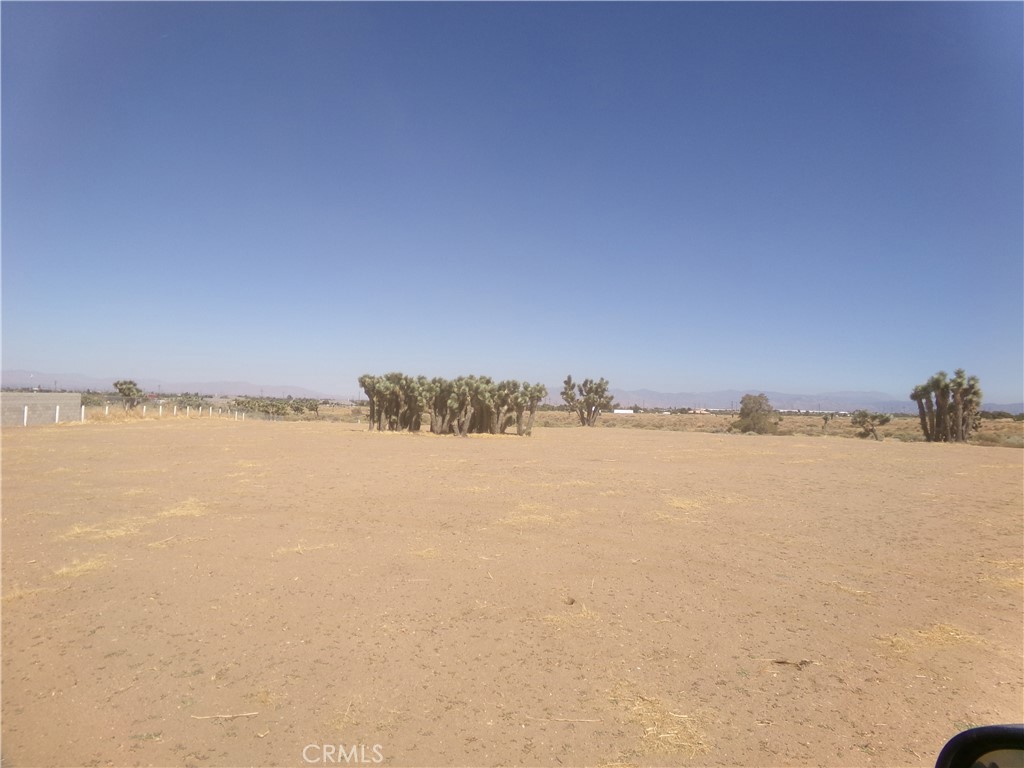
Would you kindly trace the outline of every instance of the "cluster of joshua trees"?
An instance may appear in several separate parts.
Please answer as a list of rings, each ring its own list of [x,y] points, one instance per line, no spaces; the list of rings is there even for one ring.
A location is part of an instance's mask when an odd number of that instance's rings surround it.
[[[413,377],[396,372],[379,376],[367,374],[359,377],[359,384],[368,398],[370,430],[393,431],[404,430],[419,431],[425,417],[429,418],[429,428],[432,433],[466,435],[470,433],[502,434],[515,423],[517,435],[527,436],[531,434],[537,407],[548,393],[544,385],[508,380],[497,382],[486,376],[461,376],[453,380],[436,377],[431,379],[421,376]]]

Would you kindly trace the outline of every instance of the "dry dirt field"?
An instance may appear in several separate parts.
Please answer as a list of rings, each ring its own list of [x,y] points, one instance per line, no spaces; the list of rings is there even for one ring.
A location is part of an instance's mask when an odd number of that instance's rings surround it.
[[[764,437],[634,429],[537,428],[533,438],[370,434],[354,423],[237,421],[211,418],[4,429],[2,451],[2,758],[4,766],[380,764],[404,766],[528,765],[931,766],[943,741],[966,726],[1023,720],[1024,451],[996,448],[807,436]]]

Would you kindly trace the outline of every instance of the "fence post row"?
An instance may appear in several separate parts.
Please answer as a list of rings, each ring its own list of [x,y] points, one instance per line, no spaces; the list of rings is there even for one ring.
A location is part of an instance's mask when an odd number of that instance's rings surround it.
[[[223,408],[217,408],[217,416],[231,416],[236,421],[240,420],[245,421],[247,412],[229,409],[225,415]],[[29,427],[30,405],[24,405],[22,411],[22,426]],[[54,424],[59,424],[61,408],[59,404],[54,406]],[[80,408],[79,421],[85,424],[87,407],[83,404]],[[109,416],[110,406],[104,405],[104,416]],[[163,413],[163,405],[159,405],[158,414],[162,419]],[[191,407],[186,405],[186,418],[191,415]],[[214,414],[214,407],[210,405],[208,413],[211,418]],[[147,412],[147,405],[142,405],[142,415],[145,416]],[[200,406],[197,414],[202,417],[204,409]],[[172,413],[177,416],[178,408],[175,404]]]

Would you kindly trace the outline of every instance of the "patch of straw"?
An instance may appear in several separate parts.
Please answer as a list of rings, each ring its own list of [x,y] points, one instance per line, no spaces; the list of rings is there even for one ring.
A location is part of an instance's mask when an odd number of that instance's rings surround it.
[[[137,534],[140,530],[139,524],[142,518],[135,518],[113,522],[107,527],[95,525],[85,526],[76,524],[58,537],[63,540],[82,538],[93,540],[99,540],[114,539]]]
[[[553,519],[550,515],[530,514],[516,514],[497,521],[502,524],[521,527],[529,525],[547,525],[553,523]]]
[[[935,624],[923,629],[915,630],[907,636],[898,634],[878,636],[875,639],[884,644],[895,654],[902,655],[926,648],[947,647],[968,644],[978,644],[982,642],[980,638],[951,625],[943,624]]]
[[[439,551],[433,547],[429,547],[425,549],[416,551],[410,551],[410,554],[419,557],[426,559],[436,559],[440,557]]]
[[[284,547],[280,548],[273,553],[274,556],[279,556],[283,554],[297,554],[301,555],[318,550],[328,549],[336,547],[335,543],[312,545],[306,545],[300,542],[298,545],[291,547]]]
[[[709,751],[702,728],[702,719],[698,713],[681,713],[670,708],[657,698],[641,695],[624,683],[617,686],[609,697],[611,702],[625,709],[630,719],[639,728],[639,742],[635,751],[637,755],[666,754],[684,754],[691,758]]]
[[[666,498],[666,502],[671,508],[687,511],[703,510],[713,505],[729,504],[736,503],[743,500],[738,496],[718,494],[709,492],[705,492],[692,497],[685,497],[671,496]]]
[[[3,594],[3,602],[14,602],[44,592],[53,591],[46,588],[27,588],[17,585]]]
[[[207,537],[186,537],[182,538],[175,535],[170,537],[153,542],[147,544],[147,547],[154,549],[160,549],[178,545],[187,544],[199,541],[205,541]]]
[[[59,578],[76,578],[83,575],[103,569],[108,565],[108,556],[102,556],[83,562],[76,560],[69,566],[65,566],[55,571],[53,575]]]
[[[574,609],[562,614],[551,614],[543,616],[540,620],[546,623],[557,627],[578,626],[592,623],[600,620],[600,614],[589,609],[585,605],[581,604],[579,610]]]
[[[525,503],[519,503],[517,508],[521,511],[526,512],[538,512],[551,510],[551,506],[543,503],[523,502]]]
[[[207,510],[207,505],[194,498],[190,498],[165,511],[158,513],[158,517],[196,517],[205,515]]]
[[[873,593],[869,591],[858,589],[846,586],[837,581],[831,581],[826,583],[827,586],[830,586],[842,592],[860,597],[871,596]]]

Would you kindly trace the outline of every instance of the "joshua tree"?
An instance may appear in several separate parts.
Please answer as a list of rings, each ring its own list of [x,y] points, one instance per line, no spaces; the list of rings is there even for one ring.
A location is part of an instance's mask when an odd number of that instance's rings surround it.
[[[546,386],[540,383],[531,385],[524,383],[519,391],[513,399],[516,416],[517,434],[524,436],[531,436],[536,412],[539,403],[549,394]],[[524,426],[524,414],[528,410],[528,420]]]
[[[915,386],[909,397],[917,403],[918,410],[921,428],[926,440],[930,440],[930,430],[929,409],[927,409],[925,404],[927,401],[929,408],[931,405],[931,399],[927,386],[922,384]]]
[[[118,380],[113,383],[114,387],[123,399],[125,410],[133,409],[138,405],[144,394],[135,381],[131,380]]]
[[[982,394],[977,376],[967,376],[963,369],[957,369],[952,380],[945,371],[939,371],[926,382],[914,388],[909,397],[917,403],[923,435],[928,442],[962,442],[968,440],[972,430],[976,427],[981,408]]]
[[[603,378],[595,382],[591,379],[586,379],[578,384],[574,382],[570,374],[564,382],[561,396],[568,406],[577,413],[582,426],[594,426],[602,411],[612,407],[613,399],[608,392],[609,383]]]

